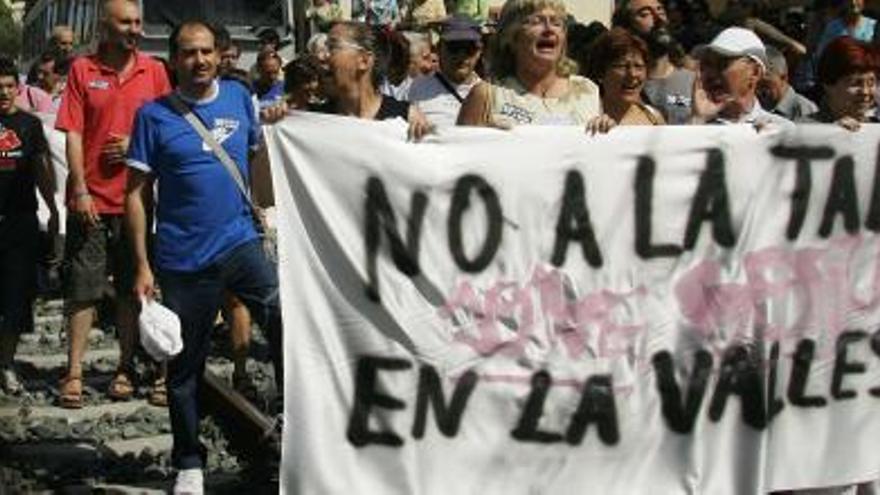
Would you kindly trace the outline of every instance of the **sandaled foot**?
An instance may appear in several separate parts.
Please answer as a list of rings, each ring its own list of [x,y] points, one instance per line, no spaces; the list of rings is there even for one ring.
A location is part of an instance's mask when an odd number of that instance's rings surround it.
[[[60,407],[68,409],[79,409],[83,407],[83,384],[81,376],[72,376],[68,375],[61,379],[59,386],[59,403]]]
[[[109,387],[107,394],[111,399],[118,401],[128,401],[133,395],[134,391],[134,387],[128,375],[123,371],[118,370]]]
[[[147,399],[149,404],[158,407],[167,407],[168,403],[166,383],[164,376],[156,379],[152,386]]]

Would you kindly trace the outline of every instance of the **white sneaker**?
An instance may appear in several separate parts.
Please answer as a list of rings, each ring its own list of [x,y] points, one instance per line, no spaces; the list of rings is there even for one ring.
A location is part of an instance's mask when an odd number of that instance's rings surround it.
[[[185,469],[178,472],[172,493],[175,495],[203,495],[204,491],[203,483],[204,483],[202,468],[193,468],[191,469]]]
[[[10,367],[5,367],[0,370],[0,386],[7,395],[17,395],[23,391],[23,386],[14,370]]]

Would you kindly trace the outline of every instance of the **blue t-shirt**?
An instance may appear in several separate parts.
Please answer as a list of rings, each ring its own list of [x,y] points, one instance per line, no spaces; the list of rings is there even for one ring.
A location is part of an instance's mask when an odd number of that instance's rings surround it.
[[[257,93],[258,102],[261,108],[272,106],[280,102],[284,96],[284,81],[276,81],[265,93],[261,94]]]
[[[849,36],[857,40],[868,43],[872,42],[877,22],[875,19],[866,16],[862,16],[857,26],[851,32],[842,18],[838,17],[831,20],[826,26],[821,36],[815,52],[815,57],[817,62],[827,45],[836,38],[842,36]]]
[[[202,269],[233,248],[257,238],[247,202],[229,173],[192,126],[172,108],[166,98],[160,98],[143,106],[137,113],[128,153],[128,166],[155,174],[158,180],[157,229],[155,248],[155,262],[159,269],[190,272]],[[249,177],[248,150],[257,146],[260,138],[260,127],[251,96],[244,86],[234,81],[219,81],[214,97],[198,102],[188,102],[192,109],[238,166],[246,182]]]

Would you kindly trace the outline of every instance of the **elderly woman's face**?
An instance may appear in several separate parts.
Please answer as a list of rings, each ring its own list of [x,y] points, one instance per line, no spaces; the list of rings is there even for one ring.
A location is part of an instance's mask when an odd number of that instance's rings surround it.
[[[522,63],[555,66],[562,56],[566,42],[565,19],[563,15],[554,9],[547,7],[528,15],[521,21],[521,25],[514,40],[514,52],[518,64]]]
[[[869,111],[875,106],[875,93],[877,82],[876,75],[870,71],[849,74],[841,78],[833,84],[825,86],[826,95],[829,108],[835,119],[846,117],[851,117],[861,121],[866,119]]]
[[[610,63],[602,78],[603,99],[611,101],[619,101],[634,104],[640,101],[640,97],[647,75],[647,68],[644,58],[640,52],[632,50]]]
[[[333,94],[339,89],[348,89],[358,84],[363,73],[370,70],[369,62],[371,61],[366,51],[353,40],[346,28],[340,24],[332,28],[328,34],[326,46],[329,54],[328,58],[322,62],[323,73],[322,84],[329,93]]]

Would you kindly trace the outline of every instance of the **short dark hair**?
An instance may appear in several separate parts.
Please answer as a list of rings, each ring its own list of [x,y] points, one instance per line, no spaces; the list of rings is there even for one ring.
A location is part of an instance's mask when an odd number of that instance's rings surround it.
[[[266,50],[268,51],[263,51],[258,54],[256,61],[259,67],[265,60],[273,58],[279,62],[279,66],[284,64],[281,57],[276,51],[272,50]]]
[[[53,64],[52,72],[57,75],[64,76],[68,74],[72,58],[59,53],[53,50],[49,50],[40,54],[31,66],[27,75],[27,80],[28,84],[35,84],[36,78],[36,73],[38,66],[50,62],[54,63]]]
[[[214,46],[217,47],[217,36],[215,28],[210,22],[199,19],[195,19],[182,22],[173,29],[169,38],[169,50],[168,54],[169,58],[173,58],[177,53],[179,49],[179,41],[180,33],[185,29],[200,27],[205,29],[211,33],[214,38]]]
[[[588,66],[586,71],[587,77],[598,83],[600,82],[612,64],[631,52],[635,52],[641,55],[646,67],[651,65],[650,54],[646,42],[623,27],[615,27],[598,37],[592,45],[588,59]]]
[[[257,37],[259,41],[264,44],[272,43],[276,45],[276,46],[280,46],[281,40],[279,35],[274,29],[270,28],[265,28],[258,32]]]
[[[40,54],[38,58],[38,63],[43,64],[49,62],[57,63],[57,57],[55,53],[51,51],[47,51]]]
[[[318,80],[320,76],[321,70],[317,61],[312,56],[302,56],[288,63],[284,68],[284,89],[286,93],[290,93],[303,84]]]
[[[45,52],[42,52],[31,64],[26,75],[26,83],[29,85],[37,85],[38,71],[40,65],[50,62],[55,62],[55,56],[53,52],[49,51]],[[53,73],[55,72],[53,65]]]
[[[0,56],[0,77],[12,77],[18,82],[19,73],[18,69],[16,65],[12,59],[6,57]]]

